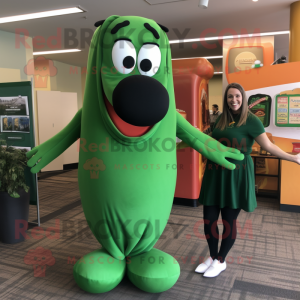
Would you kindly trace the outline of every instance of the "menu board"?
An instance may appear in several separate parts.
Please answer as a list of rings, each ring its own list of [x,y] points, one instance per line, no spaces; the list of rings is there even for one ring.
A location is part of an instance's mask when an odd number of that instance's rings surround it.
[[[289,123],[292,124],[296,124],[300,125],[300,95],[298,96],[294,96],[290,97],[289,114]]]
[[[270,120],[271,104],[272,100],[270,96],[265,94],[254,94],[256,95],[251,95],[248,100],[248,106],[249,110],[259,118],[265,127],[268,127],[270,124]]]
[[[275,108],[276,112],[275,117],[275,122],[276,126],[281,127],[300,127],[300,96],[299,94],[297,95],[280,95],[276,96],[276,104]]]

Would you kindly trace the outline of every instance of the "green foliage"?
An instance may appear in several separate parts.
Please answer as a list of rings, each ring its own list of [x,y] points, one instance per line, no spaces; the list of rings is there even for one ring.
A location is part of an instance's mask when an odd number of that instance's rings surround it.
[[[26,153],[27,151],[24,149],[18,149],[11,147],[6,147],[0,146],[0,190],[8,193],[11,197],[18,198],[20,197],[17,192],[19,188],[24,188],[27,193],[29,188],[25,183],[25,178],[24,171],[27,165],[27,160]]]

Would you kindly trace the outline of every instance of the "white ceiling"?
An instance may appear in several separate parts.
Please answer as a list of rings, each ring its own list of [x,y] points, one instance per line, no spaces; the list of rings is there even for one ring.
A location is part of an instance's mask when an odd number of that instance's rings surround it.
[[[168,35],[170,40],[178,39],[176,32],[188,31],[186,38],[197,38],[205,30],[209,28],[215,29],[215,33],[208,34],[207,36],[218,36],[222,30],[229,28],[239,34],[245,29],[250,33],[257,29],[261,32],[268,32],[289,30],[290,4],[296,0],[259,0],[255,3],[251,0],[210,0],[208,9],[202,9],[198,7],[199,0],[188,0],[163,4],[151,5],[143,0],[59,0],[29,0],[25,1],[15,0],[10,0],[1,5],[0,17],[10,16],[70,7],[80,6],[87,12],[77,14],[1,24],[0,30],[14,33],[17,28],[25,28],[31,37],[42,36],[46,40],[51,36],[57,36],[57,29],[62,28],[62,46],[64,50],[64,30],[72,29],[76,31],[78,40],[82,29],[95,31],[94,23],[111,15],[136,15],[152,19],[170,29]],[[198,44],[197,50],[192,47],[192,43],[186,43],[182,48],[177,44],[172,45],[172,58],[222,55],[222,48],[220,44],[216,49],[210,50]],[[47,58],[78,66],[86,66],[88,51],[88,44],[77,46],[83,51],[75,53],[46,55]],[[275,37],[275,55],[287,55],[288,43],[288,35]],[[221,65],[221,60],[210,60],[215,65]],[[42,49],[33,49],[36,51],[49,50],[48,45]],[[229,31],[224,35],[230,35]]]

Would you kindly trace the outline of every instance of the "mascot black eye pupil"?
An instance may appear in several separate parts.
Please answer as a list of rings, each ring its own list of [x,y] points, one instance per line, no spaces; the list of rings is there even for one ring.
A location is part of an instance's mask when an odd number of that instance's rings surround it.
[[[135,61],[133,57],[131,56],[126,56],[123,61],[123,64],[125,68],[129,69],[134,67]]]
[[[152,62],[148,59],[143,59],[140,64],[140,67],[142,71],[147,72],[151,70],[152,66]]]

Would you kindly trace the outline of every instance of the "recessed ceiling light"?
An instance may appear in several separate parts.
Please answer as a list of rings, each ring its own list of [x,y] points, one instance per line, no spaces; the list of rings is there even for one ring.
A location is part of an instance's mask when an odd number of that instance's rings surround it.
[[[199,5],[198,6],[205,9],[209,7],[208,6],[209,0],[199,0]]]
[[[85,12],[82,8],[78,7],[71,7],[73,8],[68,8],[55,10],[42,12],[34,13],[27,14],[0,18],[0,23],[6,23],[19,21],[35,19],[49,17],[62,15]]]
[[[209,57],[204,57],[202,58],[209,59],[216,59],[223,58],[223,56],[207,56]]]
[[[257,2],[259,0],[252,0],[253,2]]]
[[[248,38],[262,36],[267,36],[288,34],[291,32],[289,31],[279,31],[275,32],[257,33],[251,34],[235,35],[227,36],[211,37],[199,38],[180,40],[170,40],[169,43],[172,44],[180,43],[197,42],[205,41],[222,40],[237,38]]]
[[[33,52],[33,55],[39,55],[54,54],[63,53],[78,52],[82,50],[76,49],[69,49],[67,50],[63,50],[47,51],[37,52]]]

